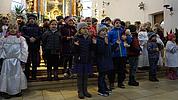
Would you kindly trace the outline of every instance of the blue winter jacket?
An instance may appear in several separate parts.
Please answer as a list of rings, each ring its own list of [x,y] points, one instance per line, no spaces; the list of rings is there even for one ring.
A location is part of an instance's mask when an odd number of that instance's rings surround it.
[[[108,39],[112,46],[112,56],[115,57],[126,57],[127,55],[127,51],[125,45],[124,47],[124,42],[121,38],[124,33],[125,29],[124,31],[124,28],[112,28],[110,32],[108,34]],[[132,37],[128,35],[127,38],[127,43],[130,44],[132,40]],[[116,43],[117,39],[118,41],[118,35],[121,41],[121,43],[119,44]]]

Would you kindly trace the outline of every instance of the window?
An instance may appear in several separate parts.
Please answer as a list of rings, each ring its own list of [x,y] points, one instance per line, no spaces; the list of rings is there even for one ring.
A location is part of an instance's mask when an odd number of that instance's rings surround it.
[[[18,6],[16,5],[20,6],[20,5],[24,7],[25,7],[26,0],[12,0],[11,6],[11,10],[15,10],[15,6]]]
[[[83,5],[83,9],[82,13],[81,13],[83,17],[91,17],[92,15],[92,0],[81,0],[81,2]]]

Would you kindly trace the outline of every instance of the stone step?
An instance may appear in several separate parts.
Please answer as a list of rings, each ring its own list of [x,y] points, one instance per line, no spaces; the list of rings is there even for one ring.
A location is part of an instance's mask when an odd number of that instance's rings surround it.
[[[45,80],[40,80],[28,82],[28,86],[30,90],[48,89],[53,88],[57,88],[70,87],[74,87],[75,85],[75,88],[77,84],[76,83],[76,76],[75,78],[65,79],[64,80],[63,75],[59,75],[60,79],[59,81],[45,81],[46,77],[46,76],[42,78]],[[147,69],[146,71],[144,71],[137,73],[137,80],[148,80],[149,74]],[[96,73],[95,73],[91,76],[90,77],[88,83],[90,85],[97,85],[97,78],[98,74]],[[157,76],[160,77],[165,77],[165,71],[164,69],[160,69],[162,70],[158,71]],[[126,81],[128,81],[128,74],[126,74],[127,76]]]

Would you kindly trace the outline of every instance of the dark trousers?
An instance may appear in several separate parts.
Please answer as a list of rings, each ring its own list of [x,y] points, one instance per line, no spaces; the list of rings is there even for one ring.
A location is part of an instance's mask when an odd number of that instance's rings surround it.
[[[160,57],[156,57],[152,58],[154,57],[149,57],[149,62],[150,66],[149,75],[150,78],[156,78],[158,65],[157,65],[159,58]]]
[[[70,70],[72,67],[73,56],[71,55],[64,55],[63,58],[63,64],[65,73],[69,73],[69,69],[68,71],[67,66]]]
[[[113,70],[109,70],[107,73],[107,77],[109,81],[110,86],[112,84],[114,84],[115,80],[115,71]]]
[[[126,63],[126,57],[115,57],[114,56],[113,61],[115,72],[117,74],[118,84],[122,84],[124,81],[126,77],[125,73]]]
[[[88,93],[87,86],[88,88],[88,83],[87,85],[88,81],[88,74],[81,74],[83,75],[79,74],[77,76],[77,84],[78,92],[79,94],[83,94],[83,95]]]
[[[29,52],[29,53],[26,65],[25,66],[25,72],[24,72],[28,80],[30,75],[30,68],[32,63],[32,72],[31,75],[32,73],[32,78],[34,78],[35,80],[37,72],[37,67],[41,66],[40,65],[40,52],[38,51],[39,52],[36,51],[32,51],[34,52]]]
[[[99,72],[98,81],[98,92],[105,93],[107,91],[108,91],[107,85],[105,81],[105,77],[107,74],[107,72]]]
[[[136,82],[136,73],[138,65],[138,57],[129,57],[130,70],[129,68],[130,71],[129,72],[129,82]]]
[[[59,60],[59,55],[57,54],[48,54],[46,55],[47,63],[47,69],[48,75],[51,75],[52,71],[52,67],[54,67],[54,76],[57,77],[58,76],[58,72]]]

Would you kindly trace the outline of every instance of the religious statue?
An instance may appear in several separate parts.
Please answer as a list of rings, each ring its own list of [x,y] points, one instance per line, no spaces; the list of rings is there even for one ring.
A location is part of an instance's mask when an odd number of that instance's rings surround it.
[[[81,0],[78,0],[77,5],[77,16],[80,16],[81,11],[83,10],[83,6],[81,2],[79,1]]]

